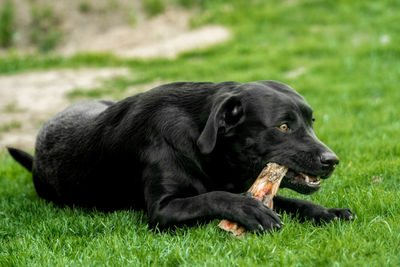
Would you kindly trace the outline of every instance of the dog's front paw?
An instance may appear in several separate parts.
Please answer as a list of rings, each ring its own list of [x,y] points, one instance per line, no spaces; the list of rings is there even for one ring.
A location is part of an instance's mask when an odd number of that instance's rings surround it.
[[[240,198],[240,202],[238,202],[231,206],[231,211],[224,216],[229,220],[236,222],[243,226],[249,231],[254,232],[275,231],[280,229],[283,224],[280,219],[279,215],[267,207],[259,200],[247,196]]]
[[[349,209],[328,209],[328,211],[336,216],[335,219],[337,218],[342,219],[348,221],[354,220],[357,217],[356,214]]]
[[[357,217],[356,216],[350,209],[330,209],[322,207],[318,207],[318,208],[310,210],[305,214],[305,218],[317,224],[325,223],[330,222],[334,220],[340,219],[348,221],[353,220]]]

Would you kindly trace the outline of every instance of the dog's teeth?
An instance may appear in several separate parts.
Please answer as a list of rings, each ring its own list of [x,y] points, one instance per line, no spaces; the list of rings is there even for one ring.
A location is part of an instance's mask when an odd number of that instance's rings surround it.
[[[309,178],[306,174],[305,179],[306,183],[309,183]]]

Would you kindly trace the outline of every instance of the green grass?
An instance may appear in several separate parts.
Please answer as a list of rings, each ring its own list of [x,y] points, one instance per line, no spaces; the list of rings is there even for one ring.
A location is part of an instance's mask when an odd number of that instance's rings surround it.
[[[157,15],[161,13],[165,10],[165,4],[163,0],[144,0],[143,2],[144,8],[146,12],[149,16],[153,16]]]
[[[51,6],[34,5],[31,9],[32,19],[30,33],[30,41],[37,47],[38,51],[43,52],[48,52],[54,49],[59,42],[61,41],[63,33],[60,26],[60,20],[58,16],[54,11]]]
[[[0,46],[3,47],[8,47],[12,44],[14,36],[15,20],[15,8],[13,2],[10,0],[5,0],[7,1],[3,1],[0,5]]]
[[[6,132],[10,131],[14,129],[18,129],[22,126],[20,122],[16,121],[11,121],[11,122],[1,125],[0,126],[0,133],[2,132]]]
[[[231,28],[234,34],[231,41],[215,47],[187,53],[174,60],[157,60],[145,61],[120,59],[110,55],[79,55],[69,58],[64,58],[47,55],[25,57],[14,54],[0,59],[0,73],[12,73],[40,69],[88,66],[86,67],[123,66],[132,69],[133,77],[110,81],[102,88],[96,88],[92,94],[86,94],[77,89],[70,97],[97,97],[114,93],[116,99],[131,85],[151,82],[156,80],[175,81],[181,80],[214,81],[234,80],[242,82],[267,79],[283,81],[298,90],[314,108],[317,120],[315,126],[318,136],[340,156],[341,162],[332,178],[325,181],[321,190],[312,196],[303,196],[288,190],[281,190],[282,194],[311,200],[329,207],[346,207],[356,212],[359,218],[350,223],[336,222],[318,227],[283,216],[284,228],[275,234],[250,235],[244,240],[232,239],[229,234],[218,230],[216,221],[207,225],[178,229],[174,232],[156,233],[148,229],[146,216],[143,212],[125,211],[109,213],[57,207],[38,198],[32,185],[31,176],[4,153],[0,153],[0,265],[32,266],[96,265],[216,266],[400,266],[400,141],[399,103],[400,99],[400,34],[400,2],[396,1],[229,1],[201,1],[201,11],[192,22],[193,27],[207,23],[221,23]],[[304,73],[296,77],[286,76],[289,71],[304,68]]]

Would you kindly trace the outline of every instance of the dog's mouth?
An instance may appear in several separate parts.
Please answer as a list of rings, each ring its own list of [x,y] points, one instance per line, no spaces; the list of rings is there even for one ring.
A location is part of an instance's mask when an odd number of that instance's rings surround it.
[[[296,191],[303,194],[311,194],[319,190],[322,184],[319,176],[315,176],[301,172],[298,172],[292,169],[289,169],[282,181],[281,186],[282,187],[286,187]]]

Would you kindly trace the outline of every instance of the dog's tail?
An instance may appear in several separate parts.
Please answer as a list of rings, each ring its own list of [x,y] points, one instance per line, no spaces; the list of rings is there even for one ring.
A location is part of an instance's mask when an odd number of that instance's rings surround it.
[[[32,171],[33,163],[33,156],[26,152],[19,149],[14,148],[10,147],[7,147],[7,149],[11,156],[19,163],[28,170],[31,171]]]

